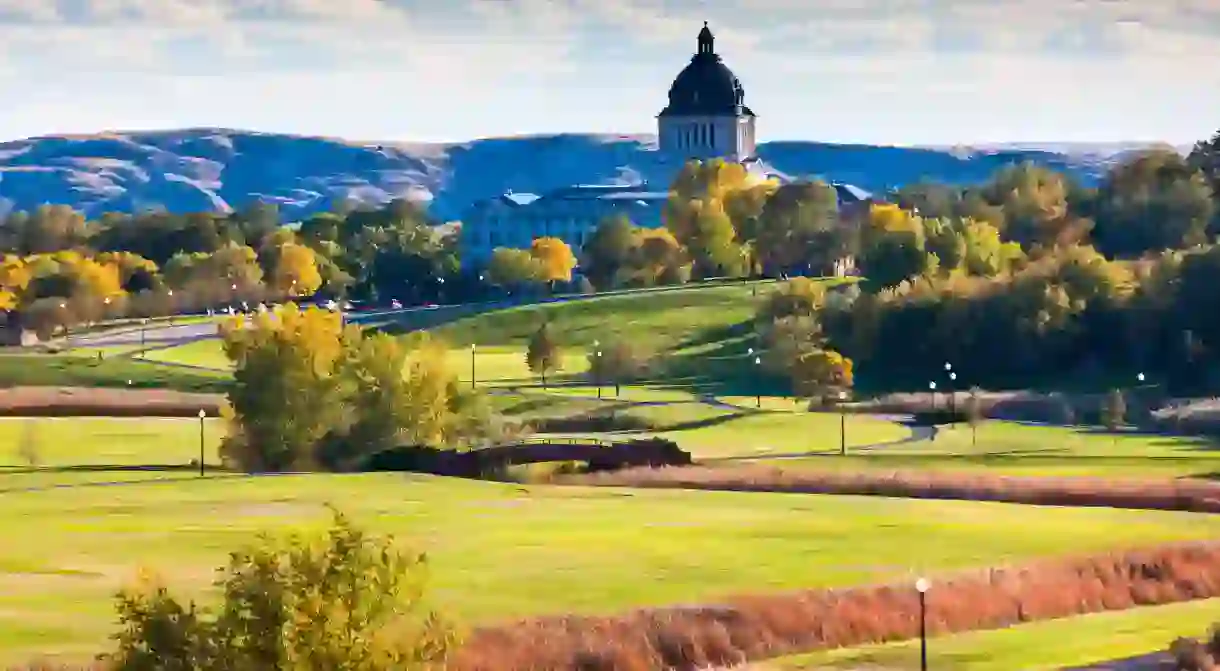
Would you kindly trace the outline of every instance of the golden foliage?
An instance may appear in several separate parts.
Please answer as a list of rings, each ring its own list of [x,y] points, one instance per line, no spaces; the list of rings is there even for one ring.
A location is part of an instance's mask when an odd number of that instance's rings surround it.
[[[577,264],[577,259],[568,244],[561,239],[554,237],[541,237],[533,240],[530,250],[531,256],[538,262],[542,281],[549,282],[566,282],[571,280],[572,271]]]
[[[33,277],[33,270],[26,260],[17,256],[6,255],[0,262],[0,311],[9,311],[17,309],[21,304],[24,295]]]
[[[292,242],[287,242],[278,247],[270,284],[272,289],[280,294],[292,297],[313,295],[321,288],[322,280],[316,254],[310,247]]]

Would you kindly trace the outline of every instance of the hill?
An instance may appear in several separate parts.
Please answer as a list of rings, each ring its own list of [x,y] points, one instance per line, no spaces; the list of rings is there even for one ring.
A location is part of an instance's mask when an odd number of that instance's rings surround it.
[[[94,216],[106,211],[128,212],[161,207],[176,212],[237,209],[256,199],[277,203],[286,219],[293,220],[346,199],[376,203],[399,197],[430,201],[433,213],[443,220],[458,219],[471,202],[507,191],[542,192],[576,183],[591,184],[641,179],[657,184],[668,183],[679,167],[679,162],[656,151],[654,137],[578,134],[484,139],[452,144],[363,143],[334,138],[308,137],[212,128],[31,138],[0,144],[0,214],[15,209],[32,209],[44,203],[65,203]],[[760,158],[778,171],[790,175],[814,175],[875,190],[925,179],[957,183],[980,182],[1004,164],[1031,160],[1072,174],[1087,183],[1094,182],[1113,158],[1130,149],[1129,145],[955,148],[890,147],[783,141],[759,145]]]

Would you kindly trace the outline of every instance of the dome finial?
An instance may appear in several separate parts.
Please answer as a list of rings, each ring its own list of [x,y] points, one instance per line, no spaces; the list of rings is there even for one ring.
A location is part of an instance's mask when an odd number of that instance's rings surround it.
[[[714,54],[714,37],[708,26],[708,22],[704,20],[703,27],[698,35],[698,54]]]

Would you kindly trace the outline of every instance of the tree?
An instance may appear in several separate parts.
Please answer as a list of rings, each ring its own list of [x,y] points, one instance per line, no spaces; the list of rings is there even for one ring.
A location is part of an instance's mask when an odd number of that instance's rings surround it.
[[[289,470],[312,470],[317,465],[318,449],[322,442],[346,418],[341,380],[336,374],[345,354],[342,319],[338,313],[314,307],[301,310],[291,303],[272,313],[261,313],[248,320],[241,317],[222,325],[223,348],[235,368],[225,415],[230,427],[221,447],[221,457],[248,472],[275,472]]]
[[[561,368],[562,362],[561,352],[547,323],[543,323],[530,338],[526,354],[526,362],[530,371],[540,376],[543,388],[546,388],[546,375]]]
[[[981,404],[981,400],[979,396],[980,392],[976,386],[969,390],[964,409],[964,413],[971,429],[972,447],[977,447],[977,426],[983,418],[983,413]]]
[[[755,250],[764,269],[774,273],[793,273],[812,267],[824,275],[843,256],[850,252],[843,244],[837,193],[834,188],[819,181],[790,183],[780,187],[767,199],[759,217]]]
[[[620,394],[622,384],[637,380],[649,370],[650,357],[642,348],[628,341],[616,339],[602,344],[595,350],[588,353],[589,372],[598,386],[609,382],[615,386],[615,396]]]
[[[790,374],[793,391],[796,396],[804,398],[813,398],[827,395],[828,393],[846,391],[854,385],[853,362],[836,351],[829,349],[815,349],[801,354],[793,363]]]
[[[1112,389],[1107,395],[1103,403],[1102,410],[1102,423],[1111,431],[1117,431],[1123,424],[1125,420],[1126,410],[1126,404],[1122,391],[1118,389]]]
[[[526,250],[499,247],[493,250],[487,269],[488,278],[494,285],[502,287],[515,287],[540,281],[543,275],[536,258]]]
[[[0,261],[0,311],[7,312],[15,310],[23,303],[26,290],[33,278],[32,268],[23,258],[15,256],[4,256]]]
[[[548,283],[567,282],[571,280],[573,270],[578,263],[570,247],[561,239],[554,237],[543,237],[533,240],[529,254],[536,260],[540,275],[540,280]]]
[[[143,574],[135,585],[119,592],[116,605],[121,629],[116,635],[117,649],[104,660],[123,670],[226,671],[232,669],[265,669],[269,671],[293,671],[301,669],[361,669],[367,671],[406,669],[440,669],[458,642],[452,626],[422,605],[427,583],[427,558],[423,553],[402,551],[390,537],[375,537],[356,527],[334,508],[332,526],[321,538],[298,534],[278,540],[264,535],[255,543],[232,553],[227,564],[219,570],[214,585],[223,600],[212,608],[181,602],[152,574]]]
[[[270,282],[270,288],[280,295],[292,297],[314,295],[322,285],[322,278],[318,266],[317,256],[311,248],[294,242],[286,242],[276,248]]]
[[[827,292],[825,283],[817,280],[804,277],[797,277],[780,284],[763,302],[758,311],[758,317],[765,322],[792,316],[815,316],[825,304]]]
[[[759,215],[768,194],[776,188],[776,182],[755,180],[741,164],[715,159],[704,162],[695,160],[687,162],[674,180],[663,214],[664,225],[690,254],[696,276],[705,277],[721,274],[740,275],[748,271],[747,257],[742,253],[742,245],[748,231],[757,227],[750,222]]]
[[[583,259],[582,271],[599,291],[612,288],[621,270],[626,267],[637,244],[636,228],[626,216],[614,216],[601,221],[585,243],[582,250]]]
[[[1207,242],[1209,226],[1216,211],[1213,192],[1205,176],[1173,150],[1151,150],[1138,153],[1111,169],[1099,186],[1094,240],[1099,250],[1110,256],[1138,256],[1146,252],[1197,245]]]

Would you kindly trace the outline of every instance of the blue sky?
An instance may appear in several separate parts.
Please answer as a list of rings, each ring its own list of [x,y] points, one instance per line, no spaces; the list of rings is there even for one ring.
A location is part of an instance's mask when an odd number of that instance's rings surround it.
[[[940,144],[1019,141],[1193,141],[1220,129],[1220,0],[515,0],[0,0],[0,81],[6,96],[0,111],[0,138],[105,130],[217,126],[388,141],[449,141],[491,136],[560,132],[651,133],[671,80],[690,58],[702,20],[711,22],[718,50],[744,83],[747,103],[759,114],[759,139],[900,144]]]

